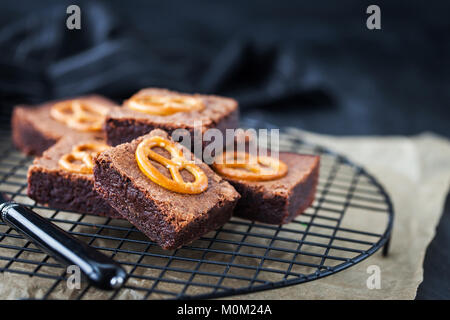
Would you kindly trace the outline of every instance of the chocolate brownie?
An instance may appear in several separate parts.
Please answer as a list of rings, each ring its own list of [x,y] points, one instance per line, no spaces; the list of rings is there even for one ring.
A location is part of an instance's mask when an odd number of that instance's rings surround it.
[[[194,240],[226,223],[230,218],[236,203],[240,196],[230,184],[217,175],[205,164],[198,161],[198,166],[206,174],[208,181],[208,188],[200,194],[184,194],[170,191],[150,180],[140,169],[137,163],[135,155],[137,147],[144,139],[154,136],[168,137],[167,132],[157,129],[144,136],[138,138],[129,143],[125,143],[105,151],[98,155],[94,160],[95,189],[121,214],[140,230],[164,249],[175,249]],[[156,162],[152,163],[165,176],[170,177],[167,169]],[[185,181],[192,181],[190,174],[182,170],[181,175]],[[152,148],[156,152],[168,158],[165,150],[158,148]],[[191,153],[185,149],[185,157],[192,157]]]
[[[263,181],[247,181],[228,178],[224,178],[231,183],[240,194],[241,198],[236,206],[234,215],[243,218],[270,224],[284,224],[289,222],[311,205],[314,200],[318,180],[320,157],[316,156],[299,154],[293,153],[279,152],[279,159],[287,165],[288,171],[284,177],[275,180]]]
[[[41,155],[47,149],[57,142],[60,138],[78,131],[69,127],[64,123],[52,118],[50,114],[52,106],[62,101],[54,101],[35,106],[31,106],[21,105],[14,107],[11,121],[12,123],[12,138],[15,145],[18,149],[29,155]],[[106,107],[110,107],[115,105],[112,101],[103,97],[96,95],[90,95],[75,98],[76,99],[100,104]],[[97,135],[104,136],[100,130]]]
[[[194,94],[190,95],[162,89],[149,88],[138,91],[137,95],[177,96],[192,97],[200,99],[204,104],[204,108],[198,111],[178,112],[168,115],[153,115],[131,109],[125,103],[123,107],[119,108],[113,108],[107,116],[105,123],[105,128],[108,144],[115,146],[124,142],[128,142],[157,128],[165,130],[170,134],[177,129],[185,129],[189,131],[191,135],[191,144],[193,147],[194,139],[194,121],[201,123],[200,129],[202,134],[209,128],[217,128],[224,134],[226,129],[232,129],[238,127],[238,105],[236,101],[232,99],[218,96]],[[203,148],[209,143],[204,140]]]
[[[117,218],[122,218],[107,202],[94,191],[94,179],[93,174],[84,174],[71,172],[64,169],[58,163],[62,156],[71,152],[73,147],[80,144],[93,141],[106,143],[92,133],[90,137],[88,134],[72,134],[61,139],[53,146],[44,152],[42,156],[35,159],[28,171],[28,196],[39,203],[44,204],[56,209],[68,210],[83,213],[92,214]]]

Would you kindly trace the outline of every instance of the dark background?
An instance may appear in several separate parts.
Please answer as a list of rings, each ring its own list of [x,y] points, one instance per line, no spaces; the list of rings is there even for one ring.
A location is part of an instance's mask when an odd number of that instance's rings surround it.
[[[450,1],[364,1],[358,0],[322,1],[267,1],[122,1],[0,1],[0,99],[1,115],[6,119],[15,103],[33,103],[91,92],[104,94],[120,102],[142,87],[155,86],[190,92],[212,93],[231,96],[239,100],[243,116],[251,117],[281,126],[293,126],[322,133],[342,135],[376,134],[381,135],[410,135],[429,130],[450,137],[450,99]],[[450,298],[449,257],[450,211],[447,206],[436,238],[427,253],[424,282],[419,289],[418,298]],[[69,4],[78,4],[81,8],[81,30],[69,30],[65,27],[66,9]],[[366,7],[374,3],[381,7],[381,30],[367,30],[366,25]]]

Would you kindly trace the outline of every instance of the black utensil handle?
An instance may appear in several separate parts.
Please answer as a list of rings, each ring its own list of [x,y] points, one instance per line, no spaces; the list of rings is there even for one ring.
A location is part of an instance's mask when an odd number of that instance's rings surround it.
[[[106,290],[117,289],[125,282],[126,273],[121,266],[108,257],[69,234],[54,224],[29,209],[14,202],[9,202],[1,204],[1,216],[3,221],[34,243],[51,256],[66,265],[77,265],[80,269],[87,277],[93,286]]]

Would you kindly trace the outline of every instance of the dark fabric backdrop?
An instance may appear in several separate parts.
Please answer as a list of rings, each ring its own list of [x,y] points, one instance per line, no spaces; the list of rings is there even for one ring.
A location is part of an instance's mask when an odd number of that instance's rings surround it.
[[[321,1],[199,1],[57,1],[41,0],[37,1],[1,1],[0,6],[0,93],[2,107],[10,108],[13,103],[25,101],[35,102],[93,91],[105,94],[120,101],[141,87],[160,86],[181,90],[230,95],[238,99],[245,114],[270,120],[279,125],[292,125],[319,132],[337,134],[412,134],[428,130],[450,136],[449,75],[450,21],[448,17],[450,1],[375,1],[381,8],[382,30],[371,31],[366,28],[366,7],[373,2],[357,0]],[[65,28],[66,6],[78,2],[82,12],[82,30],[70,31]]]
[[[328,134],[414,134],[427,130],[450,136],[450,59],[450,38],[450,1],[364,1],[360,0],[278,1],[270,0],[248,1],[119,1],[0,1],[0,98],[1,114],[8,115],[14,103],[33,103],[90,92],[102,93],[120,102],[142,87],[152,86],[167,87],[181,91],[223,94],[238,98],[243,115],[271,122],[281,126],[289,125]],[[433,273],[425,271],[425,282],[420,291],[428,282],[437,297],[450,297],[448,272],[432,281]],[[66,9],[69,4],[80,4],[82,15],[81,30],[70,31],[65,28]],[[366,8],[370,3],[381,6],[382,30],[371,31],[366,28]],[[445,261],[430,253],[425,265],[443,263],[446,271],[450,269],[448,255]],[[436,248],[449,252],[447,240],[440,240]],[[450,234],[449,223],[439,233]]]

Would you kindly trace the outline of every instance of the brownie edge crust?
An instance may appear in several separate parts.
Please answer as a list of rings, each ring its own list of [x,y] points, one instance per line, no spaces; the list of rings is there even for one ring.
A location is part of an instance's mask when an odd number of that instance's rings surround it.
[[[123,216],[153,241],[165,249],[175,249],[189,243],[210,231],[214,230],[225,224],[231,217],[236,203],[240,196],[230,184],[218,176],[206,165],[202,163],[198,164],[208,177],[208,189],[201,194],[191,195],[172,192],[154,183],[141,172],[135,160],[134,154],[138,144],[144,139],[152,135],[161,135],[167,138],[167,133],[161,130],[153,130],[150,134],[108,150],[97,156],[94,161],[95,190],[113,207]]]
[[[28,111],[24,108],[14,108],[11,120],[13,130],[12,131],[12,137],[13,143],[15,147],[23,152],[28,155],[41,155],[43,152],[56,143],[57,139],[49,135],[47,135],[35,128],[34,124],[27,119],[25,114]]]
[[[93,190],[93,180],[80,174],[75,178],[73,174],[55,171],[36,166],[32,166],[28,173],[28,186],[27,193],[30,198],[41,204],[44,204],[56,209],[73,211],[88,214],[92,214],[100,216],[105,216],[113,218],[122,218],[119,214]]]

